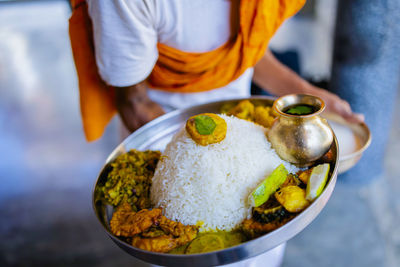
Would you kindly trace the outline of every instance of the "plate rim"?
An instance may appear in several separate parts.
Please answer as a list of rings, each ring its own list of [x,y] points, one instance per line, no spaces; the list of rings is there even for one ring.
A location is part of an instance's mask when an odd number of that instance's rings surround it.
[[[292,226],[293,230],[289,232],[289,238],[278,244],[276,246],[289,240],[299,233],[315,219],[325,206],[329,199],[333,191],[336,184],[339,165],[339,148],[336,136],[334,135],[334,141],[336,153],[336,159],[333,161],[334,165],[329,181],[321,195],[308,207],[291,220],[275,230],[256,238],[232,247],[206,253],[190,254],[174,254],[153,252],[140,249],[133,246],[120,239],[112,234],[103,223],[97,211],[95,197],[96,187],[106,166],[117,156],[126,151],[124,147],[134,137],[141,134],[150,128],[165,120],[173,118],[192,109],[206,107],[212,105],[245,100],[265,100],[272,101],[276,98],[267,96],[253,96],[251,97],[245,97],[225,99],[192,106],[167,113],[146,124],[131,134],[112,150],[108,156],[105,163],[101,169],[94,184],[92,194],[92,207],[96,217],[108,235],[118,246],[134,257],[148,262],[154,264],[160,264],[169,265],[169,262],[175,260],[182,266],[204,266],[203,258],[212,257],[210,263],[214,265],[229,264],[237,261],[241,261],[258,255],[264,253],[269,250],[264,250],[254,254],[249,253],[249,249],[256,247],[257,243],[260,243],[271,237],[276,239],[276,236],[286,231]],[[242,251],[246,256],[232,261],[225,259],[223,254],[230,254]],[[303,222],[304,226],[298,227],[299,221]],[[201,261],[199,265],[193,262],[197,260]],[[132,251],[138,252],[133,256]],[[147,257],[139,257],[143,255],[147,255]],[[154,260],[148,261],[149,258]],[[162,260],[169,258],[167,261]],[[306,218],[307,214],[310,217]]]

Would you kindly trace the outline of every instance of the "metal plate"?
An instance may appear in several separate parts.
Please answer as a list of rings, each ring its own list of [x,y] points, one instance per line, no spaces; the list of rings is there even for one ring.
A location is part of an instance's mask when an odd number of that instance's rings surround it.
[[[277,229],[260,237],[226,249],[208,253],[185,255],[175,255],[171,254],[150,252],[136,248],[112,235],[110,230],[109,223],[113,211],[113,207],[101,201],[96,201],[98,198],[96,187],[104,181],[110,168],[108,163],[119,155],[132,149],[144,150],[148,149],[155,150],[163,150],[172,137],[184,124],[189,117],[201,113],[209,112],[214,113],[219,113],[222,106],[227,103],[235,103],[242,99],[232,99],[200,105],[181,110],[174,111],[164,115],[147,124],[132,134],[119,145],[109,156],[98,178],[93,195],[93,205],[96,216],[112,240],[121,248],[131,255],[141,260],[154,264],[166,266],[207,266],[222,265],[239,261],[256,256],[265,252],[292,238],[310,224],[320,212],[326,204],[331,195],[335,185],[338,166],[338,147],[336,137],[332,146],[333,159],[332,166],[328,183],[322,194],[306,209],[289,222]],[[248,99],[253,102],[272,106],[273,98],[265,97],[253,97]]]

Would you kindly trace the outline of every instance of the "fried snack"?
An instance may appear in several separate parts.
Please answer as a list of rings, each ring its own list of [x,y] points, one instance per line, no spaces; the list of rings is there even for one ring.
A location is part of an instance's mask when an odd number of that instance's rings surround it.
[[[272,196],[267,202],[260,206],[252,209],[252,218],[261,223],[280,222],[291,216],[290,212],[289,212]]]
[[[273,110],[269,107],[258,106],[255,108],[254,115],[254,122],[263,126],[267,128],[269,128],[271,127],[273,123],[275,118],[274,117],[272,114],[271,110]]]
[[[110,224],[111,230],[113,234],[117,236],[130,237],[134,236],[147,230],[155,224],[157,224],[159,219],[162,215],[162,209],[155,209],[149,210],[145,209],[138,212],[134,212],[128,203],[124,203],[113,215]]]
[[[181,223],[170,220],[164,216],[162,216],[158,222],[158,228],[152,228],[149,232],[145,232],[140,235],[135,236],[132,241],[132,245],[141,249],[147,250],[155,252],[168,252],[175,248],[186,244],[190,242],[197,237],[198,227],[190,225],[186,226]],[[160,235],[160,228],[162,232],[162,235]]]
[[[187,121],[186,126],[186,130],[193,140],[199,145],[206,146],[210,144],[217,143],[225,139],[226,134],[227,130],[227,125],[224,119],[217,115],[212,113],[204,113],[194,116],[190,117]]]
[[[182,244],[186,243],[194,239],[197,235],[198,231],[198,227],[190,225],[186,226],[179,222],[177,222],[170,220],[164,216],[162,216],[159,221],[159,226],[166,234],[170,234],[174,237],[178,239],[180,239],[176,241]]]
[[[301,180],[299,180],[299,179],[296,175],[292,174],[288,174],[287,178],[284,183],[280,186],[282,188],[288,186],[293,186],[291,185],[299,186],[301,184]]]
[[[163,230],[156,226],[152,226],[148,231],[140,233],[142,234],[139,234],[143,237],[151,238],[155,237],[159,237],[160,236],[165,235],[165,234]]]
[[[138,248],[145,250],[156,252],[168,252],[175,248],[179,247],[186,244],[190,242],[197,237],[197,228],[194,226],[185,226],[181,224],[181,226],[176,234],[179,233],[179,235],[174,236],[174,234],[170,234],[164,233],[163,235],[154,237],[143,237],[144,234],[140,235],[136,235],[132,240],[132,245]]]
[[[132,238],[132,246],[145,250],[154,252],[158,252],[163,253],[168,252],[177,247],[175,240],[172,235],[164,235],[156,237],[148,238],[143,238],[139,235],[136,236]]]
[[[255,109],[253,104],[248,100],[245,100],[241,101],[235,106],[226,114],[231,115],[232,115],[241,119],[248,120],[252,121],[254,116],[254,111]]]
[[[243,100],[235,105],[231,103],[226,104],[221,108],[221,112],[228,115],[232,115],[241,119],[248,120],[267,128],[270,128],[272,125],[276,116],[273,111],[271,107],[267,106],[255,106],[251,101],[247,100]]]
[[[190,225],[186,226],[181,223],[170,220],[164,216],[162,216],[162,210],[158,208],[150,210],[145,209],[138,212],[134,212],[129,203],[123,203],[114,214],[110,222],[110,225],[112,233],[117,236],[128,237],[132,237],[132,245],[139,248],[155,252],[168,252],[175,248],[186,244],[196,238],[198,231],[198,227]]]
[[[300,180],[305,184],[307,184],[312,171],[312,168],[302,171],[297,172],[297,174]]]
[[[299,212],[303,210],[307,207],[308,207],[310,203],[306,198],[306,191],[303,189],[297,186],[291,185],[292,186],[287,186],[282,188],[276,192],[274,196],[277,200],[287,211],[295,213]]]
[[[241,227],[243,232],[245,233],[245,235],[252,239],[253,239],[276,229],[283,225],[287,222],[292,218],[293,218],[293,215],[290,216],[281,221],[277,220],[269,223],[262,223],[255,220],[253,218],[244,220]]]

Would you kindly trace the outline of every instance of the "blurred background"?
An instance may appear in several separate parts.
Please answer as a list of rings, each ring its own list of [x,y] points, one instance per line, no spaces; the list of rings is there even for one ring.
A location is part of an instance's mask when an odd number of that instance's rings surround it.
[[[111,123],[102,139],[93,143],[86,143],[82,129],[79,110],[78,85],[68,37],[68,19],[72,11],[67,0],[41,1],[0,1],[0,215],[0,266],[134,266],[132,258],[120,249],[109,239],[96,219],[91,206],[91,192],[98,173],[108,155],[120,141],[118,123],[116,119]],[[378,120],[385,120],[389,126],[383,135],[378,135],[378,139],[387,138],[388,147],[384,147],[383,168],[376,176],[374,171],[370,170],[371,175],[360,175],[354,180],[339,177],[337,185],[331,198],[326,207],[313,223],[288,243],[283,266],[379,266],[396,267],[400,265],[400,167],[398,159],[400,150],[399,84],[384,87],[378,80],[377,86],[392,92],[393,107]],[[285,23],[271,42],[271,47],[279,58],[310,81],[323,86],[331,85],[337,0],[316,0],[309,2],[300,14]],[[357,110],[366,114],[368,124],[377,125],[369,116],[380,110],[379,99],[375,109]],[[368,166],[367,156],[360,161],[361,166]]]

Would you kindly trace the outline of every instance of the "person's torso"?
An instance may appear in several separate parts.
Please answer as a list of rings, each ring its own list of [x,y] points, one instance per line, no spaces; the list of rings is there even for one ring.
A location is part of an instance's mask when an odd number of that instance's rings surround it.
[[[238,0],[174,0],[164,1],[155,0],[153,5],[155,17],[155,25],[157,32],[159,42],[180,50],[188,52],[205,52],[213,50],[221,46],[234,36],[237,30],[238,18]],[[185,107],[206,102],[237,97],[247,97],[250,93],[250,84],[253,72],[253,69],[249,69],[237,79],[226,86],[209,91],[198,93],[172,93],[149,89],[149,94],[150,98],[164,106],[166,110]]]
[[[217,48],[227,42],[232,34],[232,17],[234,12],[231,8],[238,8],[232,3],[236,0],[171,0],[167,1],[155,1],[156,24],[159,42],[183,51],[192,52],[206,52]]]

